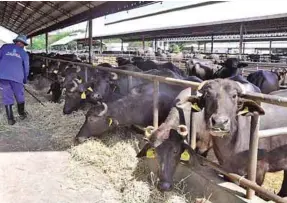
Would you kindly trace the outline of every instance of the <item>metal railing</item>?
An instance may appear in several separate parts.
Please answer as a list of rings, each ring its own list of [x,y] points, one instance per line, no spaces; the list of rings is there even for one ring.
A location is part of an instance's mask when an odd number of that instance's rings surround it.
[[[258,143],[260,138],[280,135],[287,134],[287,127],[283,128],[271,129],[259,131],[259,117],[260,116],[256,115],[251,118],[251,126],[254,126],[253,130],[250,134],[250,140],[248,172],[248,180],[243,177],[240,177],[239,175],[227,173],[225,170],[213,163],[209,164],[212,168],[225,175],[226,175],[236,182],[237,181],[241,182],[243,186],[247,187],[247,198],[251,200],[254,195],[255,191],[261,194],[267,198],[273,201],[280,203],[286,203],[286,200],[272,193],[261,187],[256,184],[257,157],[258,149]],[[174,85],[179,85],[185,87],[189,87],[197,89],[200,83],[165,77],[129,71],[103,67],[97,67],[97,69],[105,71],[128,75],[128,87],[131,87],[132,77],[136,77],[152,81],[154,83],[153,106],[153,124],[156,129],[158,126],[158,108],[159,82]],[[287,107],[287,98],[273,95],[269,95],[258,93],[244,93],[242,96],[246,98],[261,102],[272,104],[280,106]],[[69,63],[76,65],[83,66],[87,68],[96,68],[93,65],[76,62],[39,56],[38,57],[48,61],[51,60]],[[196,125],[192,124],[191,134],[189,139],[193,148],[195,147],[196,137]]]

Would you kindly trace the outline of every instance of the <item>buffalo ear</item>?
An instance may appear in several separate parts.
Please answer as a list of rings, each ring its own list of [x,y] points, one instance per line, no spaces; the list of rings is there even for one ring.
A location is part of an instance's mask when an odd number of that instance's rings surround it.
[[[258,112],[259,115],[265,115],[265,112],[263,108],[255,102],[251,100],[244,99],[240,99],[239,102],[238,107],[238,111],[237,115],[248,116],[253,116],[255,112]]]
[[[151,144],[150,143],[146,143],[139,153],[138,153],[136,157],[139,158],[146,157],[147,151],[151,148],[152,148]]]

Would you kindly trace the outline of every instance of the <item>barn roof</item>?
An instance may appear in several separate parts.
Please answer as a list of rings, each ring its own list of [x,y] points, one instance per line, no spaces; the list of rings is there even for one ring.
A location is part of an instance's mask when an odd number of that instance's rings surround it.
[[[139,7],[145,5],[155,3],[151,1],[0,1],[0,25],[13,32],[20,34],[25,34],[30,37],[59,29],[98,17],[114,13]]]

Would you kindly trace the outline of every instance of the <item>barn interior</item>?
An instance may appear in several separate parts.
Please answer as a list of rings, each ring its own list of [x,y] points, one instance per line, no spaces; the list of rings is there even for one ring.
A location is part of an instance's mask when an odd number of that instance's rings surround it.
[[[59,69],[48,69],[58,63],[68,67],[80,67],[84,75],[80,80],[84,83],[89,82],[90,70],[96,69],[126,76],[126,85],[129,92],[138,77],[152,84],[153,91],[151,95],[153,99],[151,112],[153,120],[151,124],[158,128],[160,124],[159,119],[157,91],[161,83],[197,88],[200,84],[195,82],[134,72],[127,70],[111,70],[118,66],[117,56],[131,61],[133,57],[140,57],[146,60],[156,60],[162,63],[171,62],[187,75],[186,63],[192,58],[191,52],[205,57],[208,61],[213,54],[218,55],[220,62],[235,57],[248,66],[241,69],[241,74],[245,76],[259,70],[283,69],[287,66],[284,46],[277,45],[286,40],[287,14],[280,10],[276,12],[265,13],[258,15],[235,16],[229,19],[210,19],[196,22],[192,20],[187,25],[153,27],[127,31],[118,30],[104,34],[95,33],[94,19],[125,12],[127,13],[162,4],[155,1],[0,1],[0,25],[14,33],[26,35],[29,39],[30,65],[37,61],[46,67],[46,72],[31,76],[25,87],[26,110],[29,117],[22,122],[14,109],[17,124],[8,126],[4,107],[1,102],[0,129],[1,183],[4,187],[0,191],[0,198],[4,203],[17,202],[70,202],[168,202],[172,203],[193,202],[286,202],[286,200],[276,195],[279,191],[283,180],[284,172],[267,173],[263,186],[258,186],[253,179],[226,172],[218,166],[218,162],[211,149],[206,161],[198,156],[193,164],[180,163],[175,173],[173,190],[168,192],[158,191],[157,162],[148,158],[140,159],[136,157],[145,143],[144,126],[131,125],[121,126],[111,130],[96,138],[91,138],[80,144],[75,145],[75,137],[85,122],[87,113],[95,104],[87,104],[82,108],[67,115],[63,114],[67,90],[63,92],[58,101],[54,102],[51,94],[47,94],[54,81],[50,74],[60,75]],[[65,53],[52,51],[49,43],[50,33],[86,22],[85,32],[74,38],[69,36],[73,42],[87,49],[82,53],[73,50]],[[225,1],[197,1],[183,6],[156,11],[151,10],[145,14],[127,18],[115,17],[115,21],[108,22],[106,26],[120,25],[128,21],[135,22],[150,17],[176,12],[181,12],[187,9],[211,9],[224,8]],[[158,48],[165,50],[169,43],[190,42],[186,54],[171,54],[165,57],[151,55],[150,52],[157,52]],[[247,98],[286,107],[286,100],[269,95],[245,94]],[[106,39],[120,39],[119,51],[107,50]],[[45,48],[41,50],[32,49],[37,40],[37,36],[43,35],[45,40]],[[142,52],[127,49],[125,43],[139,42]],[[261,41],[267,44],[258,48],[256,54],[248,52],[253,48],[249,43]],[[187,142],[194,147],[193,136],[191,131]],[[236,183],[227,182],[222,178],[222,174],[226,175]],[[230,51],[231,44],[223,45],[223,43],[234,43],[235,52]],[[98,64],[109,63],[112,67],[98,67]],[[252,156],[257,157],[257,148],[252,149]],[[259,59],[252,60],[251,55],[258,55]],[[281,85],[280,89],[286,89],[286,85]],[[253,169],[248,175],[256,173]],[[282,128],[279,134],[287,130]],[[60,41],[58,45],[66,42]]]

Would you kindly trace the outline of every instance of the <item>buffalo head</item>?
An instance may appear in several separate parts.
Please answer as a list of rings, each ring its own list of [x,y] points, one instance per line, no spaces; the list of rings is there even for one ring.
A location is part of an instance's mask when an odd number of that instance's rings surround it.
[[[106,103],[102,102],[98,102],[98,104],[93,106],[87,113],[86,116],[85,122],[76,136],[75,141],[76,144],[84,142],[84,141],[93,136],[102,134],[103,133],[109,129],[113,128],[119,125],[119,123],[117,119],[110,116],[109,115],[108,106]]]
[[[214,136],[220,136],[229,135],[237,130],[238,116],[252,116],[256,111],[260,115],[264,115],[264,110],[255,102],[251,100],[244,99],[240,97],[245,90],[243,89],[242,85],[237,82],[226,79],[216,79],[214,80],[206,81],[201,84],[198,90],[198,96],[189,96],[186,100],[176,105],[180,107],[186,102],[190,102],[192,105],[192,109],[195,113],[204,109],[204,119],[206,123],[207,130],[209,130],[210,134]]]
[[[187,136],[188,132],[186,125],[180,125],[175,129],[170,129],[168,133],[168,137],[164,139],[158,139],[159,136],[156,134],[160,134],[162,129],[159,129],[153,132],[153,128],[151,127],[146,128],[146,134],[145,132],[147,142],[141,150],[137,155],[137,157],[141,157],[154,158],[157,163],[158,167],[157,173],[159,180],[158,185],[158,189],[162,191],[170,191],[173,187],[173,177],[176,170],[178,164],[182,161],[189,163],[195,152],[191,148],[185,141],[185,137]]]

